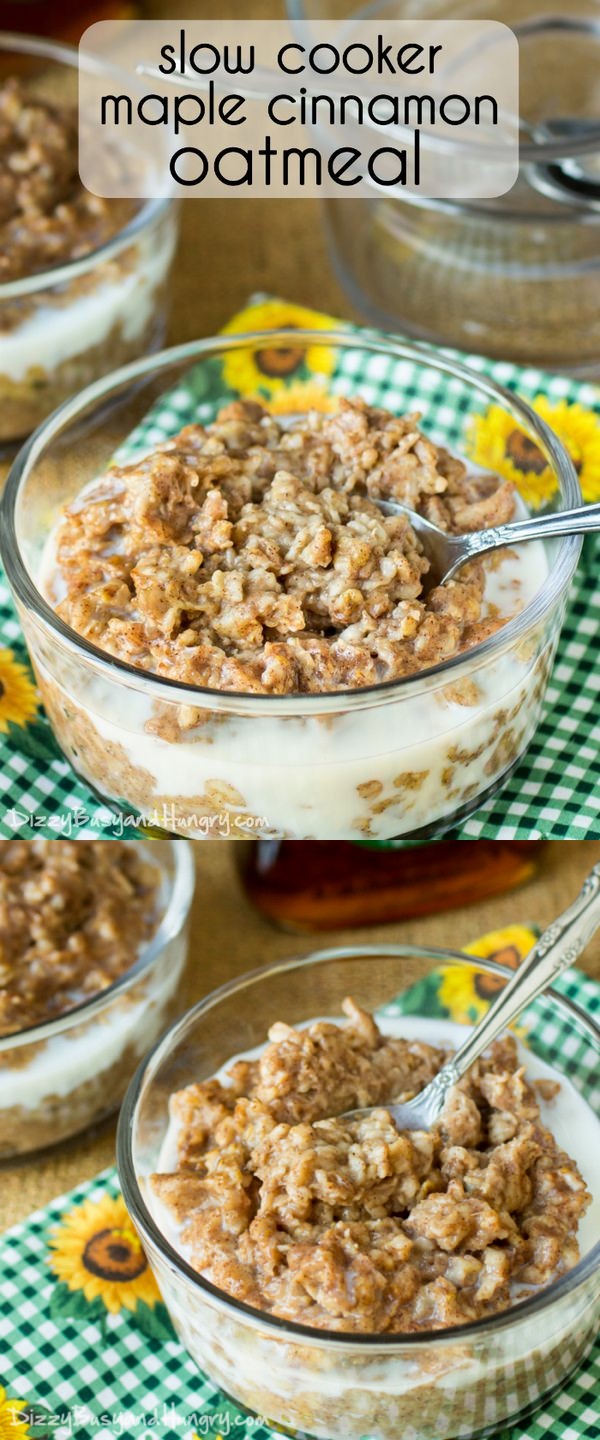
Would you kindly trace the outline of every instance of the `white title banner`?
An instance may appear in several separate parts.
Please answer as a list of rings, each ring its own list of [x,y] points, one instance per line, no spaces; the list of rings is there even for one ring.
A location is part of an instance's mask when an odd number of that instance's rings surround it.
[[[88,27],[80,44],[80,174],[85,187],[105,197],[202,196],[300,197],[411,194],[422,197],[483,199],[507,193],[518,175],[518,43],[511,29],[495,21],[389,21],[384,19],[309,22],[295,26],[285,21],[103,21]]]

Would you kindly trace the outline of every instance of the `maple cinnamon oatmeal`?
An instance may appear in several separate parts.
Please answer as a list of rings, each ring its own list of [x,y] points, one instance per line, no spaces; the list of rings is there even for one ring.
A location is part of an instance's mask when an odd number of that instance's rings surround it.
[[[359,688],[412,675],[479,644],[510,618],[485,606],[485,562],[474,561],[455,579],[423,596],[423,580],[429,565],[406,515],[384,516],[372,501],[377,498],[399,499],[450,531],[473,530],[509,520],[513,512],[513,487],[492,477],[469,476],[465,465],[425,437],[416,414],[399,417],[357,401],[342,400],[334,414],[308,414],[283,425],[255,402],[234,402],[221,410],[212,425],[190,425],[133,465],[112,468],[69,508],[57,534],[58,612],[84,639],[138,668],[198,687],[275,695],[313,693]]]
[[[0,442],[16,440],[33,428],[66,397],[112,368],[154,348],[162,338],[167,276],[174,249],[175,232],[172,207],[97,197],[84,188],[78,174],[77,52],[69,62],[67,50],[42,41],[38,71],[21,78],[9,75],[0,85]],[[28,44],[17,36],[5,36],[0,44],[5,71]]]
[[[185,925],[190,894],[190,862],[185,845],[178,857],[171,857],[168,846],[154,846],[151,854],[136,841],[13,840],[0,842],[0,1159],[59,1141],[102,1118],[118,1105],[139,1059],[177,1011],[186,947]],[[162,939],[163,921],[170,913],[168,939]],[[182,887],[189,892],[182,910]]]
[[[346,1027],[319,1020],[300,1031],[282,1023],[271,1026],[268,1045],[257,1058],[237,1060],[224,1076],[180,1090],[171,1099],[170,1169],[150,1177],[150,1192],[187,1262],[226,1294],[276,1316],[328,1331],[405,1335],[469,1323],[506,1309],[518,1299],[514,1286],[542,1287],[573,1266],[579,1258],[577,1228],[591,1197],[576,1164],[560,1147],[540,1116],[540,1098],[549,1099],[550,1089],[529,1084],[512,1036],[498,1040],[452,1092],[432,1132],[399,1132],[385,1106],[386,1099],[406,1099],[421,1089],[445,1062],[448,1051],[420,1041],[382,1034],[371,1015],[345,1000]],[[371,1105],[380,1107],[361,1121],[336,1119],[344,1110]]]
[[[52,1020],[85,999],[104,990],[132,965],[142,946],[157,927],[160,871],[141,857],[135,847],[116,841],[106,844],[92,841],[46,840],[0,840],[0,1037]]]
[[[36,274],[79,257],[98,248],[126,223],[134,211],[133,202],[105,200],[86,191],[79,178],[77,114],[75,108],[50,102],[32,92],[19,80],[11,77],[0,84],[0,286],[9,281]],[[9,314],[3,310],[1,328],[8,329]],[[17,306],[13,319],[18,324],[19,314]]]

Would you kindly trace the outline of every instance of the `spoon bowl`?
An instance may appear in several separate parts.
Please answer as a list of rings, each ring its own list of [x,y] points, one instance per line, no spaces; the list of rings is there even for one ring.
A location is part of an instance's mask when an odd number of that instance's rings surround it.
[[[434,588],[450,580],[469,561],[490,551],[513,546],[529,541],[573,534],[589,533],[600,529],[600,503],[590,504],[555,513],[531,517],[467,534],[454,534],[446,531],[400,502],[370,497],[383,515],[391,516],[403,514],[407,516],[429,562],[429,568],[423,579],[423,596]]]

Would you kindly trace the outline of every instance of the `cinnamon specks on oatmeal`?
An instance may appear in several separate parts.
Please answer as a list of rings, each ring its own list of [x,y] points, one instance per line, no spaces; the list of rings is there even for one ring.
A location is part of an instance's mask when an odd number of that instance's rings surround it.
[[[76,109],[52,104],[37,95],[16,78],[9,78],[0,84],[0,284],[38,273],[75,259],[96,249],[125,224],[135,209],[130,202],[107,201],[85,190],[78,175],[78,141]],[[10,320],[11,309],[3,307],[0,329]],[[15,306],[15,319],[20,314]]]
[[[471,529],[509,519],[514,506],[511,486],[468,475],[464,465],[422,435],[415,415],[399,417],[356,401],[341,401],[336,412],[298,417],[286,426],[254,402],[232,402],[210,426],[191,425],[130,467],[114,467],[69,508],[59,528],[55,557],[65,594],[56,605],[62,617],[85,638],[136,667],[193,685],[252,693],[283,694],[353,689],[412,674],[473,646],[502,623],[483,613],[484,569],[481,561],[470,564],[458,578],[422,597],[427,561],[406,516],[384,516],[372,502],[376,496],[400,499],[448,529]]]
[[[406,1098],[421,1089],[443,1064],[447,1053],[437,1047],[381,1033],[373,1018],[347,999],[345,1028],[319,1019],[300,1032],[285,1024],[273,1025],[260,1058],[234,1062],[226,1077],[188,1086],[170,1099],[177,1146],[176,1169],[151,1177],[151,1189],[181,1228],[181,1240],[191,1264],[226,1293],[279,1316],[331,1331],[400,1333],[459,1325],[510,1306],[512,1280],[542,1286],[578,1260],[577,1226],[591,1198],[574,1162],[560,1149],[541,1119],[535,1089],[527,1082],[512,1036],[498,1040],[451,1093],[433,1131],[399,1132],[385,1106],[392,1098]],[[370,1105],[381,1107],[360,1120],[339,1119],[345,1110]]]
[[[142,943],[150,937],[157,925],[159,870],[141,857],[134,845],[121,842],[16,840],[0,842],[0,1037],[58,1017],[74,1005],[107,987],[135,962]]]

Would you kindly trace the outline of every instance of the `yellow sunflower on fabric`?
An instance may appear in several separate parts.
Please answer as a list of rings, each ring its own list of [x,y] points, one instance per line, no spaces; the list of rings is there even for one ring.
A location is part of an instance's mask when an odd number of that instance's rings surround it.
[[[140,1300],[152,1307],[161,1297],[139,1239],[128,1214],[122,1197],[114,1198],[108,1196],[97,1202],[88,1199],[65,1214],[50,1243],[52,1256],[49,1262],[54,1273],[70,1290],[81,1291],[90,1303],[99,1297],[109,1313],[115,1314],[124,1308],[133,1311]]]
[[[335,348],[323,344],[275,346],[269,344],[269,337],[266,333],[264,343],[251,350],[245,348],[225,354],[223,361],[223,377],[230,388],[244,396],[262,400],[276,396],[287,387],[302,378],[306,381],[329,376],[333,371],[336,361]],[[223,335],[232,335],[254,331],[267,332],[280,329],[330,330],[339,328],[341,322],[319,312],[297,305],[275,300],[265,300],[249,306],[237,314],[223,329]]]
[[[0,1440],[20,1440],[29,1435],[29,1427],[27,1422],[19,1419],[19,1415],[26,1411],[28,1402],[8,1395],[7,1391],[0,1385]]]
[[[439,1001],[448,1012],[453,1021],[464,1024],[477,1023],[487,1011],[489,1005],[503,985],[501,977],[483,972],[476,967],[457,966],[441,966],[438,972],[440,979],[438,994]],[[465,948],[466,952],[484,959],[489,958],[510,968],[516,968],[535,943],[537,937],[535,932],[524,926],[515,925],[484,935]]]
[[[10,722],[23,727],[36,716],[39,704],[36,690],[26,667],[15,659],[13,652],[3,648],[0,652],[0,733],[7,733]]]
[[[578,403],[570,403],[564,400],[552,405],[545,396],[538,396],[533,407],[540,416],[560,438],[571,457],[576,469],[584,500],[590,502],[600,500],[600,415]]]
[[[499,474],[513,483],[528,506],[536,510],[557,493],[558,485],[554,473],[537,445],[502,407],[491,405],[483,415],[473,417],[466,433],[466,453],[478,464]],[[585,501],[600,499],[600,416],[579,403],[570,403],[565,400],[553,403],[544,395],[538,395],[531,406],[561,440],[573,460]]]
[[[316,381],[299,381],[289,385],[268,397],[258,394],[246,397],[261,402],[270,414],[305,414],[310,411],[316,411],[320,413],[331,413],[337,409],[339,404],[339,398],[330,394],[327,389]]]

